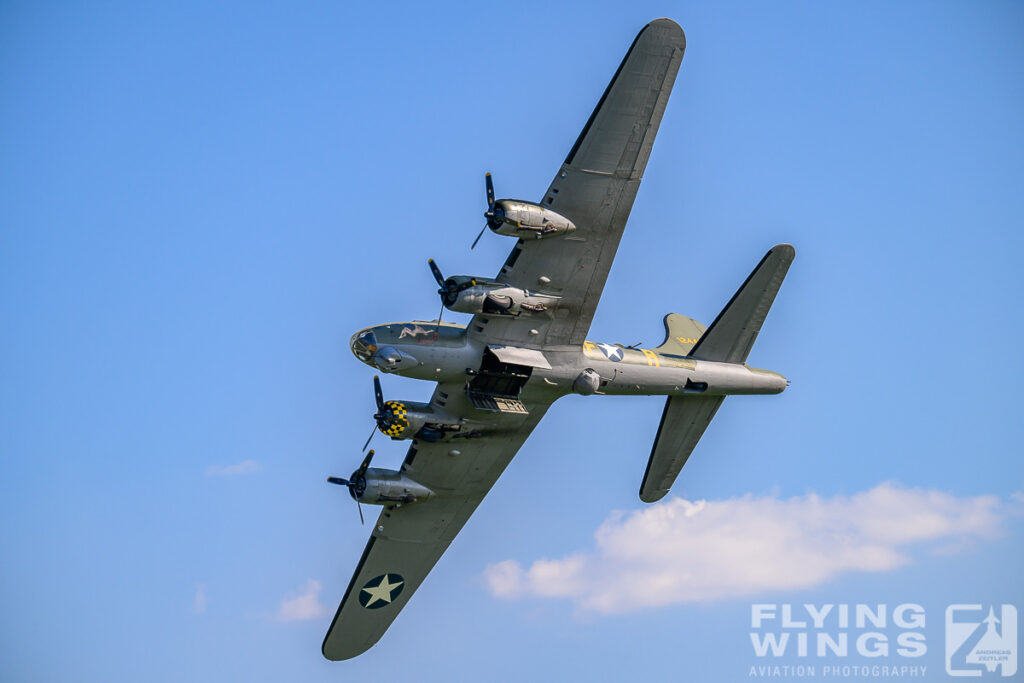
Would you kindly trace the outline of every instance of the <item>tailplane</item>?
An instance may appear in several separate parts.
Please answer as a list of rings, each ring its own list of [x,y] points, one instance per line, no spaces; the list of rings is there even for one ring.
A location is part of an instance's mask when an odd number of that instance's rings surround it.
[[[700,360],[739,363],[745,362],[762,325],[795,256],[795,248],[787,243],[772,247],[696,344],[691,349],[689,355]]]
[[[795,250],[791,245],[784,244],[772,247],[708,329],[692,319],[676,314],[665,316],[666,341],[654,351],[662,354],[687,356],[701,360],[734,363],[744,363],[794,258]],[[640,499],[649,503],[659,500],[668,493],[676,478],[724,400],[724,396],[677,396],[668,396],[640,489]]]
[[[640,486],[640,497],[644,502],[653,503],[666,495],[723,401],[725,396],[672,396],[667,399],[652,451]]]

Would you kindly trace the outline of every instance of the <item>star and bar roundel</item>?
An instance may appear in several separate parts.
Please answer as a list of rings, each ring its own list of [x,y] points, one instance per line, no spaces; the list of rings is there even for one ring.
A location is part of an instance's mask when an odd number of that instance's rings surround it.
[[[596,346],[605,356],[609,360],[613,362],[619,362],[623,360],[624,356],[624,349],[621,347],[604,343],[597,343]]]
[[[401,593],[405,584],[403,577],[397,574],[387,573],[369,580],[361,589],[358,596],[359,604],[368,609],[377,609],[392,603]]]

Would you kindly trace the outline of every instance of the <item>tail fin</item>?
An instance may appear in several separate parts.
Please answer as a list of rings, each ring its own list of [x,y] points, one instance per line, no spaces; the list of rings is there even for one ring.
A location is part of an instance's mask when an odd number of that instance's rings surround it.
[[[658,353],[687,356],[706,330],[705,326],[693,319],[676,313],[669,313],[663,318],[666,331],[666,337],[664,343],[652,350]]]
[[[787,243],[772,247],[689,353],[691,357],[703,360],[736,363],[744,363],[748,355],[791,264],[795,256],[795,248]]]

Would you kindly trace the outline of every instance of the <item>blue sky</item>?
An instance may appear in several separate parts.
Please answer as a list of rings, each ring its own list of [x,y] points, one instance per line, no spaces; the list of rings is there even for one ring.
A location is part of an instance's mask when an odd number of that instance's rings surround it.
[[[0,535],[2,543],[0,673],[6,681],[344,680],[415,672],[416,679],[740,679],[757,663],[749,638],[751,603],[919,603],[928,612],[926,666],[943,675],[943,610],[950,603],[1024,604],[1019,342],[1024,168],[1024,8],[1018,3],[676,3],[640,2],[481,5],[5,3],[0,7]],[[435,257],[445,272],[495,274],[511,243],[490,233],[470,252],[484,206],[483,174],[493,172],[498,195],[538,200],[636,33],[660,15],[675,18],[687,32],[687,52],[590,338],[656,346],[670,310],[709,322],[769,246],[790,241],[798,256],[749,361],[785,373],[794,385],[782,396],[728,399],[663,506],[645,509],[636,493],[663,404],[661,398],[571,397],[557,403],[383,641],[363,657],[340,665],[322,660],[319,645],[368,535],[347,495],[323,479],[352,471],[372,421],[372,372],[346,349],[350,333],[369,324],[436,316],[438,298],[425,260]],[[629,583],[652,572],[703,572],[722,583],[638,604]],[[774,539],[763,577],[722,576],[748,540]],[[385,376],[385,396],[423,400],[432,390],[426,383]],[[622,564],[616,539],[667,549],[652,560]],[[379,440],[378,463],[398,465],[406,448]],[[546,591],[530,572],[540,567],[565,582]]]

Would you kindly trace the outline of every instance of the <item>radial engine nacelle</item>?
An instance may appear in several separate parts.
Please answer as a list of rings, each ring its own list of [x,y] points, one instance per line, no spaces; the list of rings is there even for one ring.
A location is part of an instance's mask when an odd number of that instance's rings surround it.
[[[546,311],[560,299],[556,296],[539,294],[520,288],[483,278],[461,275],[445,278],[434,261],[431,258],[428,262],[435,279],[440,286],[438,290],[443,306],[454,311],[475,314],[479,313],[494,315],[519,315],[523,313],[540,313]]]
[[[417,402],[391,400],[385,402],[374,416],[379,431],[392,439],[397,440],[417,438],[429,442],[437,442],[448,432],[457,432],[462,430],[459,421],[436,412],[430,404]]]
[[[518,315],[522,313],[538,313],[548,310],[560,297],[537,294],[526,290],[501,283],[463,276],[454,276],[449,279],[458,288],[464,283],[473,283],[468,287],[460,289],[451,297],[445,295],[445,306],[453,311],[476,314]]]
[[[384,401],[379,376],[374,376],[374,392],[377,411],[373,416],[376,426],[367,440],[364,450],[368,447],[377,430],[395,440],[416,438],[429,442],[439,441],[447,432],[458,432],[462,430],[462,421],[436,410],[428,403],[392,400]]]
[[[486,212],[487,224],[492,231],[498,234],[519,237],[527,237],[532,236],[538,238],[566,234],[575,230],[575,225],[566,217],[536,203],[512,199],[500,199],[495,202],[493,209]]]
[[[394,439],[406,439],[413,438],[426,424],[429,417],[429,404],[408,401],[388,400],[380,407],[374,417],[377,423],[377,428],[381,433]]]
[[[384,505],[396,503],[410,503],[425,499],[433,495],[432,491],[409,478],[398,471],[380,468],[368,468],[362,480],[357,480],[357,485],[349,488],[353,498],[361,503]]]
[[[387,469],[369,467],[374,454],[374,450],[370,450],[356,470],[347,479],[336,477],[328,477],[327,481],[333,484],[346,486],[354,500],[360,503],[383,505],[413,503],[433,496],[434,492],[398,471]],[[360,506],[360,517],[362,520],[362,512]]]
[[[471,248],[475,247],[486,227],[498,234],[524,238],[532,237],[541,238],[566,234],[575,230],[575,225],[566,217],[537,203],[514,199],[495,199],[493,184],[491,173],[486,173],[487,210],[484,214],[486,223]]]

